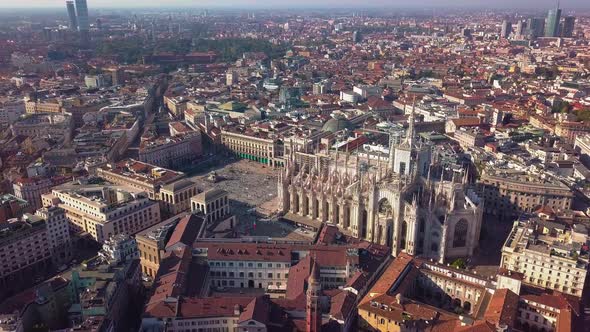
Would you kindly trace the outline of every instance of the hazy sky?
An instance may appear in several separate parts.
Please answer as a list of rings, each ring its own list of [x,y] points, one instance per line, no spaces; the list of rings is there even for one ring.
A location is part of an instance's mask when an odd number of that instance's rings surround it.
[[[528,7],[536,9],[554,7],[556,0],[363,0],[324,0],[320,1],[314,0],[88,0],[89,9],[95,8],[114,7],[215,7],[239,7],[243,8],[252,7],[260,8],[267,7],[358,7],[366,6],[371,7],[376,6],[399,7],[418,7],[422,6],[437,7],[484,7],[507,8],[511,7],[524,8]],[[65,6],[65,0],[0,0],[0,7],[9,8],[61,7]],[[590,0],[561,0],[561,7],[565,9],[572,8],[590,8]]]

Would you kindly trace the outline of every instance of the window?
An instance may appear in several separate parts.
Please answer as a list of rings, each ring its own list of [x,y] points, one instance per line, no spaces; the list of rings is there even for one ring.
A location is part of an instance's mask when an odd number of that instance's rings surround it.
[[[468,229],[468,224],[467,220],[463,219],[462,219],[457,222],[457,223],[454,230],[453,247],[464,247],[466,244]]]

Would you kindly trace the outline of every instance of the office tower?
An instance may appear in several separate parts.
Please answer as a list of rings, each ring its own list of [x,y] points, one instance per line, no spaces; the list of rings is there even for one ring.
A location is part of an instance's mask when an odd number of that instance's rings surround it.
[[[52,39],[51,34],[52,36],[52,28],[48,27],[45,27],[43,30],[43,35],[45,40],[47,41],[51,41]]]
[[[555,37],[559,36],[559,26],[561,15],[561,10],[558,5],[558,7],[557,8],[549,10],[546,21],[545,30],[545,37]]]
[[[152,21],[151,26],[151,37],[153,42],[155,42],[157,40],[157,36],[156,27],[155,21]]]
[[[353,33],[352,38],[353,42],[356,43],[360,42],[361,40],[361,36],[360,32],[355,30]]]
[[[535,39],[543,35],[544,31],[545,21],[543,18],[529,18],[527,22],[527,28],[528,34],[530,39]]]
[[[73,1],[66,1],[67,10],[69,19],[69,28],[74,30],[78,28],[78,26],[76,14],[76,10]]]
[[[517,23],[516,27],[515,34],[516,39],[523,39],[526,26],[524,21],[520,20]]]
[[[500,37],[504,39],[508,38],[510,34],[512,31],[512,24],[508,20],[504,20],[502,23],[501,31],[501,35]]]
[[[87,45],[89,41],[89,26],[88,9],[86,0],[75,0],[76,9],[78,25],[78,29],[80,33],[80,41],[82,45]]]
[[[573,35],[575,24],[575,17],[571,16],[568,16],[564,19],[562,33],[562,37],[571,38]]]

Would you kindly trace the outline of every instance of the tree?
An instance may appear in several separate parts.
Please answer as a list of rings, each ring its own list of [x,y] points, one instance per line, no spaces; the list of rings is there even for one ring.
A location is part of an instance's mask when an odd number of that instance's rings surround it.
[[[584,110],[580,110],[576,111],[576,117],[578,121],[582,121],[587,122],[585,121],[590,121],[590,109],[582,109]]]
[[[466,269],[467,265],[467,263],[461,258],[459,258],[457,259],[451,263],[451,266],[458,269]]]

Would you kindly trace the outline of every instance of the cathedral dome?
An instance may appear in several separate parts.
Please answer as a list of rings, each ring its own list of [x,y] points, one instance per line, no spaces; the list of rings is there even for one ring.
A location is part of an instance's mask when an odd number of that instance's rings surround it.
[[[344,129],[348,129],[352,127],[352,123],[350,121],[343,117],[339,117],[337,118],[333,118],[329,120],[323,125],[322,130],[324,131],[328,131],[334,133]]]

